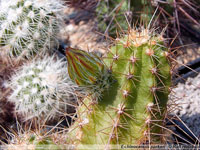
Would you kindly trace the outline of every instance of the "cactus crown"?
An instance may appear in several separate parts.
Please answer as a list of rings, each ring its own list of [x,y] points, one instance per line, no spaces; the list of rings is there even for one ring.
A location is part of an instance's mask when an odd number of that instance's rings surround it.
[[[21,69],[14,75],[12,77],[8,84],[8,86],[14,90],[10,96],[8,100],[15,103],[15,109],[18,113],[23,115],[25,118],[25,120],[30,119],[34,117],[48,118],[49,119],[56,116],[56,114],[61,114],[67,110],[68,106],[73,104],[76,100],[76,96],[75,92],[78,88],[71,80],[68,75],[66,67],[66,62],[59,60],[55,60],[55,57],[46,56],[42,59],[37,59],[32,62],[28,64],[23,65]]]
[[[57,40],[56,37],[60,27],[60,22],[62,22],[61,11],[63,7],[62,3],[60,1],[46,0],[2,0],[0,7],[0,46],[2,47],[0,53],[3,54],[8,55],[11,57],[16,57],[20,56],[20,58],[27,58],[31,57],[35,54],[41,52],[46,52],[51,47],[55,46]]]

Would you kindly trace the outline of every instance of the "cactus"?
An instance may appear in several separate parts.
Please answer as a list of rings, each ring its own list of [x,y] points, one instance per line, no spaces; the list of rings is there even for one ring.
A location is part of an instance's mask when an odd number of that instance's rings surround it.
[[[0,55],[4,55],[8,56],[12,58],[14,57],[23,58],[28,58],[32,57],[36,54],[42,52],[46,53],[49,49],[58,44],[57,39],[57,34],[62,23],[63,19],[61,11],[63,7],[62,1],[57,0],[1,0],[0,11],[0,47],[1,45],[0,51]]]
[[[128,24],[133,25],[131,24],[136,24],[136,22],[140,22],[149,23],[152,17],[153,12],[153,8],[148,0],[140,0],[136,1],[124,0],[117,0],[113,1],[101,0],[98,5],[96,11],[96,15],[99,22],[99,27],[101,31],[103,31],[110,36],[115,37],[116,35],[116,31],[128,30]]]
[[[117,24],[115,22],[113,16],[117,20],[120,25],[121,28],[125,30],[126,28],[127,30],[127,24],[123,13],[127,13],[128,11],[128,2],[126,1],[117,0],[113,1],[106,1],[102,0],[99,4],[96,10],[97,16],[98,21],[100,22],[99,25],[100,30],[104,32],[109,33],[110,36],[114,36],[117,28],[118,28]]]
[[[40,150],[49,149],[58,150],[65,149],[60,146],[55,144],[51,137],[47,136],[44,135],[39,132],[27,131],[21,133],[18,131],[17,135],[12,134],[12,139],[7,143],[9,144],[4,145],[5,149],[10,150],[18,150],[16,149],[24,150],[28,150],[26,149],[33,150]]]
[[[166,111],[166,104],[168,99],[169,89],[171,83],[170,66],[168,60],[168,54],[167,49],[163,46],[164,42],[162,36],[154,33],[154,32],[147,29],[141,29],[141,31],[132,29],[123,37],[116,39],[113,46],[112,46],[103,60],[108,71],[112,73],[112,77],[113,83],[111,84],[109,89],[104,92],[101,99],[97,102],[88,96],[82,101],[77,109],[78,116],[76,122],[71,126],[68,134],[71,139],[67,139],[79,148],[83,148],[84,145],[97,144],[104,145],[103,149],[109,149],[110,144],[127,144],[158,143],[162,141],[160,134],[162,134],[162,128]],[[73,61],[75,56],[73,57],[68,57],[70,51],[70,54],[76,52],[67,50],[66,54],[69,61]],[[73,69],[75,69],[73,65],[68,68],[68,71],[76,74]],[[79,63],[80,67],[84,69],[86,65]],[[80,59],[76,59],[77,62]],[[94,76],[92,77],[96,78],[98,77]],[[87,61],[84,63],[88,64]]]
[[[55,118],[55,116],[61,115],[67,111],[67,108],[75,107],[75,102],[77,98],[75,91],[78,90],[77,85],[74,84],[69,77],[66,69],[67,65],[65,61],[59,60],[52,56],[46,56],[42,59],[37,59],[27,64],[24,64],[8,82],[7,85],[9,87],[13,90],[12,94],[7,99],[15,104],[15,110],[18,114],[22,115],[25,121],[32,118],[36,117],[40,119],[44,118],[48,120]]]

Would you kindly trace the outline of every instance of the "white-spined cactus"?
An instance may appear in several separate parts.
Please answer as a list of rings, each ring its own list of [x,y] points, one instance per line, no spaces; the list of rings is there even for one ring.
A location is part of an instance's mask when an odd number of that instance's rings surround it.
[[[58,44],[57,39],[57,34],[63,22],[63,18],[62,11],[64,7],[63,3],[59,0],[1,0],[0,9],[0,55],[4,55],[12,57],[29,58],[40,52],[45,52],[57,44]]]
[[[51,57],[46,55],[43,59],[38,59],[34,60],[28,64],[23,65],[19,70],[15,73],[7,84],[13,91],[11,95],[8,98],[9,101],[14,102],[15,106],[15,111],[19,114],[23,116],[25,120],[31,119],[35,117],[40,118],[50,119],[54,117],[67,112],[67,108],[72,108],[75,104],[77,98],[76,94],[77,87],[71,80],[68,75],[67,68],[67,62],[55,58],[55,56]]]

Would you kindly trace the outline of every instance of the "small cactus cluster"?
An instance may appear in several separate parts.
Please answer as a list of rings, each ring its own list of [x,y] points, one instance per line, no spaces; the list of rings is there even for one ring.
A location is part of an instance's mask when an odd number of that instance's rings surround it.
[[[58,0],[2,0],[0,6],[0,55],[5,55],[10,57],[27,58],[33,57],[36,54],[43,52],[47,52],[51,48],[56,45],[57,41],[57,35],[63,18],[61,14],[63,6],[62,2]]]
[[[159,143],[162,141],[161,136],[153,136],[162,134],[162,130],[164,115],[166,111],[166,106],[168,98],[169,90],[171,83],[170,65],[168,61],[169,54],[167,48],[165,48],[162,35],[158,35],[151,31],[141,28],[143,29],[137,30],[131,29],[128,34],[115,40],[114,45],[112,46],[103,60],[105,67],[112,75],[113,82],[108,90],[105,91],[99,101],[95,101],[89,96],[79,103],[81,104],[77,109],[78,116],[75,123],[70,127],[69,134],[69,141],[74,144],[79,148],[85,145],[96,144],[104,145],[104,149],[109,149],[110,144],[131,144],[154,143]],[[65,52],[69,61],[78,61],[79,67],[86,70],[85,75],[88,79],[89,83],[91,78],[96,78],[97,76],[88,77],[87,73],[89,72],[87,67],[90,63],[85,64],[81,63],[81,59],[76,59],[75,56],[69,58],[69,52]],[[74,69],[68,68],[69,74],[76,74],[77,65],[70,65]],[[96,66],[98,66],[100,62],[96,61]],[[87,55],[83,55],[80,57],[87,57]]]
[[[7,84],[13,91],[11,95],[7,98],[10,102],[14,102],[15,106],[15,111],[23,116],[25,121],[31,119],[35,117],[40,118],[46,118],[50,119],[55,117],[57,113],[58,114],[65,113],[69,105],[75,105],[76,97],[75,91],[77,90],[77,85],[74,84],[69,77],[66,67],[66,62],[61,60],[56,59],[53,57],[45,57],[39,60],[39,58],[29,63],[22,66],[10,80]]]

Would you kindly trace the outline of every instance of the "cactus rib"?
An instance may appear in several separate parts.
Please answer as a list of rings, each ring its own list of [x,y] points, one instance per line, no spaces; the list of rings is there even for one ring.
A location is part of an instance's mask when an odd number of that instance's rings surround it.
[[[105,66],[108,66],[107,70],[112,73],[112,79],[116,80],[104,94],[100,100],[96,103],[89,97],[85,98],[84,100],[77,109],[78,115],[77,120],[71,128],[69,134],[73,139],[73,143],[78,145],[77,147],[87,144],[103,144],[105,149],[109,149],[110,144],[140,144],[148,142],[151,143],[160,143],[162,139],[155,136],[157,134],[161,134],[162,119],[164,119],[164,115],[166,111],[166,103],[168,99],[169,89],[171,83],[170,66],[166,55],[168,50],[163,45],[163,39],[160,35],[154,34],[154,32],[147,29],[143,29],[140,31],[132,29],[125,36],[115,40],[114,46],[112,46],[104,59]],[[85,67],[82,64],[81,67]]]

